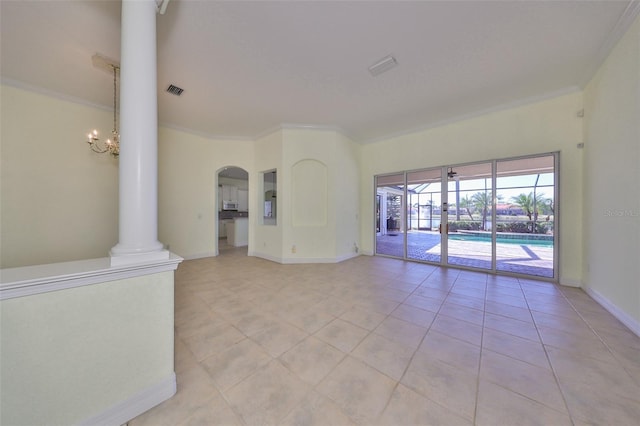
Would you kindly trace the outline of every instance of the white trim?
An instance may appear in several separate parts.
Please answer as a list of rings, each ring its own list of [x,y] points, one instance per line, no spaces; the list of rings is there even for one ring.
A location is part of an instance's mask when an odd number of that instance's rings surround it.
[[[20,81],[4,77],[0,77],[0,84],[31,92],[38,94],[73,103],[108,111],[113,111],[113,105],[109,106],[95,103],[70,95],[65,94],[33,85]]]
[[[355,258],[360,256],[360,254],[355,252],[353,253],[348,253],[344,255],[336,257],[336,263],[338,263],[351,259]]]
[[[373,138],[361,140],[354,140],[361,145],[371,144],[398,137],[405,136],[448,125],[454,123],[471,119],[496,112],[524,106],[540,102],[573,93],[582,91],[579,86],[570,86],[553,92],[534,96],[474,111],[468,113],[445,119],[409,129],[396,132]]]
[[[110,266],[110,258],[102,258],[15,268],[0,269],[0,300],[26,296],[118,280],[175,270],[183,259],[171,252],[168,259],[141,263],[115,266]]]
[[[282,264],[298,264],[321,263],[339,263],[346,260],[360,256],[356,253],[349,253],[349,254],[332,258],[328,257],[320,258],[283,258]]]
[[[619,18],[612,30],[608,33],[604,41],[598,50],[594,58],[589,66],[587,66],[579,85],[584,88],[593,77],[612,52],[615,46],[628,30],[640,13],[640,0],[630,0],[625,10]]]
[[[274,262],[283,264],[283,262],[282,258],[263,253],[255,252],[248,252],[248,255],[251,256],[260,258]]]
[[[346,255],[340,256],[333,258],[326,257],[320,258],[321,257],[305,258],[290,258],[278,257],[262,253],[253,252],[249,252],[248,256],[258,257],[267,260],[282,264],[300,264],[323,263],[339,263],[346,260],[357,257],[361,254],[355,253],[350,253]]]
[[[79,425],[122,425],[163,402],[175,395],[177,390],[176,377],[174,372],[168,378],[157,384],[149,387],[136,394],[124,401],[122,401],[94,416],[79,423]]]
[[[565,286],[570,287],[581,288],[582,284],[581,280],[566,278],[560,278],[559,284]]]
[[[584,291],[605,309],[626,326],[635,334],[640,337],[640,322],[623,311],[605,297],[595,290],[585,286]]]
[[[198,253],[182,256],[186,260],[193,260],[205,258],[214,257],[218,256],[218,253],[217,253],[213,251],[209,251],[211,252]]]
[[[281,123],[277,125],[260,132],[254,136],[254,140],[260,139],[270,135],[278,131],[287,130],[302,130],[329,131],[336,132],[353,141],[356,140],[350,135],[342,128],[338,126],[332,125],[321,125],[298,123]]]
[[[160,128],[165,128],[189,134],[193,135],[207,139],[219,141],[242,141],[253,142],[255,138],[248,136],[239,136],[216,134],[204,132],[199,131],[182,127],[166,121],[162,121],[158,123]]]

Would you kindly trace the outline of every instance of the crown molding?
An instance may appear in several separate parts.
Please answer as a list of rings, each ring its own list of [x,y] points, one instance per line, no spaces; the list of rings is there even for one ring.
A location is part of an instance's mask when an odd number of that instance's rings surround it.
[[[611,30],[598,50],[591,63],[587,68],[579,84],[582,89],[588,84],[610,54],[618,42],[626,33],[634,22],[637,16],[640,15],[640,0],[630,0],[626,8],[619,18],[612,30]]]
[[[359,142],[361,145],[372,144],[399,137],[405,136],[462,121],[501,111],[536,103],[573,93],[583,90],[577,86],[570,86],[559,90],[514,101],[456,116],[451,118],[430,123],[414,128],[402,131],[392,133],[382,136],[365,140]]]
[[[301,130],[324,131],[330,131],[338,133],[355,142],[355,139],[340,126],[330,125],[306,124],[304,123],[281,123],[263,131],[254,136],[253,140],[257,140],[270,135],[278,131],[287,130]]]
[[[169,122],[161,121],[158,126],[182,132],[201,137],[207,139],[222,140],[227,141],[254,141],[255,138],[248,136],[227,135],[219,134],[213,134],[205,132],[202,132],[187,128],[179,126]]]
[[[103,110],[112,111],[114,107],[111,105],[104,105],[91,102],[84,99],[47,89],[20,81],[4,77],[0,77],[0,84],[19,89],[50,97],[68,102],[74,103]]]

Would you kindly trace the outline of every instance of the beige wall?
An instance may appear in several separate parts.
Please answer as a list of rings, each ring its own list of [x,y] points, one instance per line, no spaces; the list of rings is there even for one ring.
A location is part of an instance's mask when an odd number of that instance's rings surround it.
[[[582,119],[577,117],[577,113],[582,107],[582,94],[578,92],[543,101],[496,112],[431,129],[394,138],[365,146],[361,150],[361,215],[362,249],[367,252],[373,252],[374,236],[374,175],[385,173],[534,154],[560,151],[560,256],[560,282],[571,285],[580,285],[582,269],[581,211],[582,195],[582,151],[575,146],[582,141]]]
[[[286,262],[311,261],[332,262],[355,254],[354,247],[359,241],[359,229],[354,224],[354,218],[358,213],[358,164],[353,154],[353,142],[333,130],[287,129],[283,130],[284,152],[283,168],[291,177],[283,180],[283,207],[291,216],[285,216],[284,226],[283,253]]]
[[[279,130],[256,140],[254,147],[255,162],[253,168],[254,172],[250,178],[250,185],[255,189],[255,197],[250,191],[250,221],[248,254],[275,260],[281,259],[283,254],[282,241],[282,229],[283,213],[282,202],[283,198],[279,196],[282,192],[283,182],[286,178],[286,174],[283,170],[282,157],[283,153],[282,142],[282,131]],[[277,175],[276,224],[272,225],[263,223],[263,216],[264,212],[263,205],[264,200],[263,171],[277,170]],[[251,225],[255,226],[252,233]],[[251,214],[252,209],[256,214]]]
[[[256,218],[255,247],[251,254],[286,263],[307,262],[333,262],[355,255],[354,245],[359,244],[359,227],[357,223],[359,193],[357,148],[354,143],[334,130],[283,128],[256,142],[256,154],[257,188],[261,183],[260,172],[278,168],[277,226],[264,225]],[[256,201],[261,212],[261,194]]]
[[[173,308],[173,271],[0,301],[1,331],[0,336],[1,359],[0,372],[0,386],[2,390],[0,423],[10,425],[76,424],[85,421],[138,394],[173,377]]]
[[[640,268],[638,260],[640,251],[640,17],[617,45],[585,90],[585,152],[584,165],[585,171],[584,224],[584,280],[586,287],[623,312],[636,326],[636,332],[640,332],[640,287],[639,283]]]
[[[336,236],[336,256],[340,259],[354,254],[356,250],[355,244],[359,253],[361,243],[360,232],[360,202],[362,190],[359,179],[360,171],[360,146],[341,134],[337,134],[335,180],[336,226],[335,232]]]
[[[118,241],[118,161],[105,154],[92,153],[85,142],[87,133],[94,128],[109,132],[112,126],[112,114],[107,111],[4,85],[1,88],[0,162],[1,170],[0,204],[1,219],[0,230],[0,264],[2,268],[104,257]]]
[[[203,137],[167,128],[159,128],[159,174],[158,181],[159,239],[173,252],[185,258],[194,258],[216,255],[218,208],[216,204],[218,186],[217,177],[219,171],[225,167],[237,166],[249,172],[249,182],[253,179],[253,141],[208,139]],[[253,188],[250,184],[250,198],[253,193]]]

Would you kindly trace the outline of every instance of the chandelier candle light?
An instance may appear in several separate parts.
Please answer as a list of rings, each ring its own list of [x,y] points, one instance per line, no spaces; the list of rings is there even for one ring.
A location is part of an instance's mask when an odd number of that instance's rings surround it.
[[[97,153],[110,153],[112,156],[117,158],[119,155],[119,134],[117,126],[117,74],[120,68],[116,65],[110,64],[110,66],[113,70],[113,83],[114,87],[113,96],[113,126],[111,138],[106,140],[104,144],[100,143],[100,139],[98,137],[98,131],[94,129],[93,131],[89,133],[87,142],[92,150]]]

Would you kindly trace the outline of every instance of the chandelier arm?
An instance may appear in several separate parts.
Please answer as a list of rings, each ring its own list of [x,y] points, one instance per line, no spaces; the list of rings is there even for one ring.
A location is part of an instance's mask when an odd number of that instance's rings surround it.
[[[113,79],[114,88],[113,89],[113,126],[111,138],[106,140],[106,142],[101,142],[99,138],[96,130],[89,133],[87,143],[89,144],[92,151],[101,154],[107,152],[116,158],[119,156],[119,143],[120,139],[118,130],[117,97],[117,74],[120,68],[118,65],[111,65],[114,74]]]

